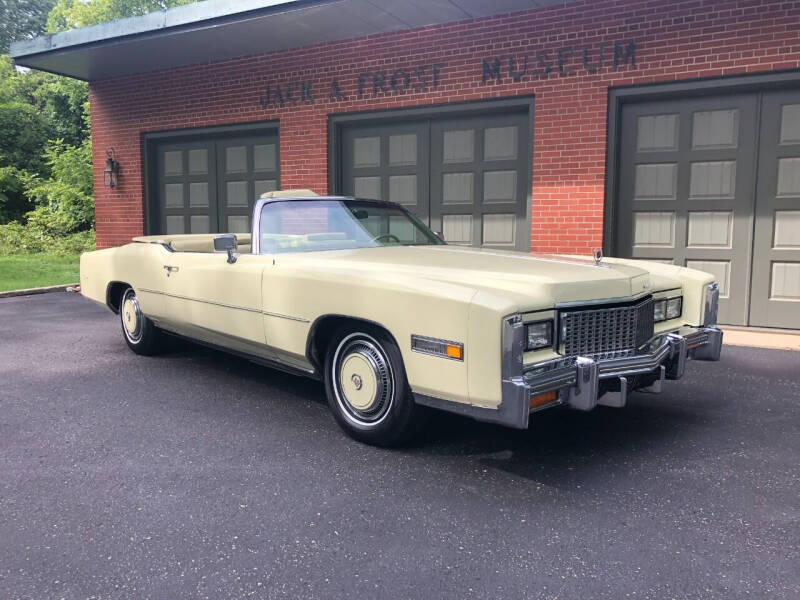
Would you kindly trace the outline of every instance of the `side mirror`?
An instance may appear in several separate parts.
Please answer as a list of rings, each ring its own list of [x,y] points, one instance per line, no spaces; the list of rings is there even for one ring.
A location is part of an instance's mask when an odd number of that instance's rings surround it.
[[[228,257],[227,262],[231,264],[235,263],[238,257],[235,251],[238,247],[238,243],[236,235],[232,234],[222,234],[214,237],[213,242],[215,251],[227,251]]]

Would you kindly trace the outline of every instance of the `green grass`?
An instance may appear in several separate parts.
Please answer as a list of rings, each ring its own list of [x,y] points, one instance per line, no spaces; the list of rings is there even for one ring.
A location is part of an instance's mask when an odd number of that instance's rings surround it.
[[[17,255],[0,255],[0,292],[5,291],[66,284],[79,282],[79,255],[19,254]]]

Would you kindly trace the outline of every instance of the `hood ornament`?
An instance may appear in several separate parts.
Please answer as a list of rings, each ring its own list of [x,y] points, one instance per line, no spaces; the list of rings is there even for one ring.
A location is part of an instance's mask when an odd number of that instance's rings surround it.
[[[603,258],[603,253],[601,248],[594,248],[592,251],[594,260],[596,265],[598,266],[600,265]]]

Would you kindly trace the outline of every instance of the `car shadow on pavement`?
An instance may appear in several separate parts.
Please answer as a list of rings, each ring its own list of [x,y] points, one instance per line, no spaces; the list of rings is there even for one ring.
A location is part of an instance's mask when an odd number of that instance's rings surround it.
[[[644,466],[651,457],[659,456],[683,445],[687,438],[696,438],[699,428],[712,427],[707,419],[692,410],[692,406],[679,407],[662,403],[652,397],[637,394],[630,399],[627,407],[621,409],[601,407],[589,412],[558,408],[531,415],[531,424],[528,430],[513,430],[453,415],[437,414],[414,451],[444,455],[471,455],[487,468],[500,470],[516,476],[557,487],[573,487],[588,478],[594,479],[598,471],[612,477],[614,471],[625,471]]]
[[[608,475],[619,469],[630,470],[634,462],[641,466],[651,457],[681,446],[687,438],[696,438],[699,429],[713,426],[689,397],[682,397],[678,403],[671,395],[634,394],[624,409],[599,407],[589,413],[559,408],[533,413],[529,430],[514,430],[439,411],[431,411],[430,420],[418,438],[408,446],[394,451],[410,456],[442,457],[457,456],[472,458],[488,469],[498,470],[520,477],[559,487],[578,486],[583,479],[581,472],[596,472],[599,466]],[[264,386],[265,390],[279,389],[292,397],[327,407],[321,382],[289,374],[189,342],[177,341],[169,355],[174,359],[200,362],[203,368],[217,370]]]

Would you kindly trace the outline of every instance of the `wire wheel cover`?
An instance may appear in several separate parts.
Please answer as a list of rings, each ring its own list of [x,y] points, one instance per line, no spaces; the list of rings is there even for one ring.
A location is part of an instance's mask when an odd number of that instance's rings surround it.
[[[391,406],[394,394],[393,373],[389,361],[379,343],[371,337],[364,334],[351,334],[341,341],[333,359],[333,386],[337,401],[347,418],[363,425],[374,425],[382,421]]]

